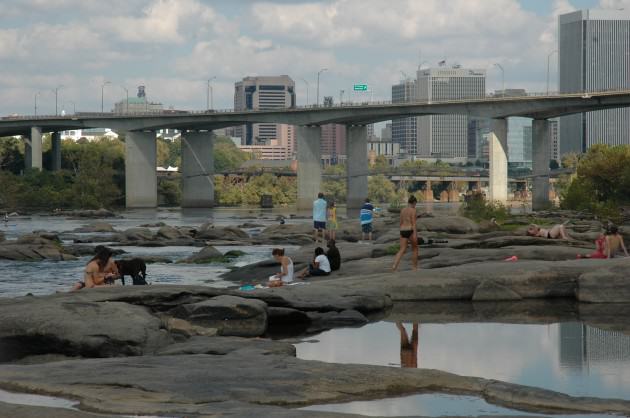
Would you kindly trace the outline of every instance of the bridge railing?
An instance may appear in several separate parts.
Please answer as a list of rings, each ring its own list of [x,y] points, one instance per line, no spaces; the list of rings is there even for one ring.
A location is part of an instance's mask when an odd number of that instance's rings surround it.
[[[100,118],[123,117],[127,116],[136,117],[159,117],[213,114],[244,113],[254,113],[274,111],[302,111],[306,110],[363,107],[375,107],[388,105],[431,104],[449,104],[476,101],[507,101],[527,97],[543,98],[548,97],[574,97],[579,96],[589,99],[592,95],[630,93],[630,90],[608,89],[595,91],[557,92],[558,91],[542,92],[529,92],[522,94],[487,94],[483,97],[473,97],[443,100],[414,100],[395,102],[390,100],[370,101],[349,101],[341,102],[332,106],[327,106],[315,104],[283,108],[246,110],[224,109],[190,110],[175,111],[170,110],[139,112],[79,112],[63,115],[10,115],[0,118],[4,120],[25,120],[49,119],[69,120],[88,117]]]

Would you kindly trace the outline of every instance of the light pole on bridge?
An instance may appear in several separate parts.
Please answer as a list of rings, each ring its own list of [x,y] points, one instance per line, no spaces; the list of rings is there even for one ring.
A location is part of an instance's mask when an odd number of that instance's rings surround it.
[[[127,88],[125,86],[121,85],[120,86],[126,93],[126,104],[125,113],[129,113],[129,107],[128,109],[129,103],[129,92]]]
[[[217,78],[218,77],[214,76],[207,80],[207,92],[206,90],[207,96],[207,109],[212,109],[213,107],[213,93],[212,89],[211,82]]]
[[[103,81],[101,88],[102,86],[101,103],[101,113],[104,113],[104,87],[109,84],[111,84],[111,82],[109,81],[105,81],[104,83]]]
[[[306,106],[310,105],[309,104],[309,85],[308,81],[304,78],[301,78],[301,80],[305,83],[306,87]]]
[[[500,69],[502,74],[502,94],[504,98],[506,96],[505,87],[505,73],[504,69],[502,65],[498,63],[493,64]]]
[[[546,88],[546,94],[549,95],[550,74],[550,61],[551,57],[554,53],[558,53],[558,51],[557,49],[552,51],[548,54],[547,61],[547,69]]]
[[[41,91],[38,91],[34,96],[34,116],[37,116],[37,100],[39,95],[41,95]]]
[[[73,105],[73,114],[76,114],[76,102],[74,101],[69,100],[67,101]]]
[[[316,97],[317,101],[316,102],[316,106],[319,107],[319,93],[320,79],[320,75],[324,72],[328,70],[327,68],[323,68],[317,72],[317,93]]]
[[[55,95],[55,116],[59,115],[58,114],[58,91],[64,87],[63,85],[58,85],[53,91]]]

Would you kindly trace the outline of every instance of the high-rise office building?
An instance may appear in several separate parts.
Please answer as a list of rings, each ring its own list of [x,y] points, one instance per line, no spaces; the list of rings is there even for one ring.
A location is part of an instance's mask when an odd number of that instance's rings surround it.
[[[294,107],[296,103],[295,82],[287,75],[280,76],[269,76],[247,77],[235,84],[234,105],[235,110],[263,110],[278,109]],[[242,145],[271,145],[273,141],[289,143],[291,149],[295,150],[295,129],[286,130],[281,124],[263,123],[259,124],[248,124],[235,128],[235,136],[240,137]],[[290,137],[282,138],[286,134]]]
[[[559,124],[557,118],[549,121],[550,122],[549,126],[550,132],[550,159],[560,163],[561,159],[560,155],[559,132]]]
[[[583,10],[559,16],[559,90],[564,93],[598,91],[613,89],[630,89],[630,10]],[[568,152],[585,152],[592,144],[603,143],[612,145],[623,144],[630,144],[630,108],[591,112],[562,117],[560,121],[560,154]]]
[[[418,117],[418,135],[417,154],[424,157],[437,158],[448,160],[467,160],[469,153],[468,115],[434,115]],[[482,69],[466,69],[458,66],[453,68],[442,67],[418,70],[417,76],[418,94],[418,101],[432,101],[480,98],[485,97],[485,87],[486,71]]]
[[[393,142],[400,144],[400,150],[412,155],[417,154],[417,117],[409,117],[407,118],[393,119],[392,122],[391,134]],[[417,86],[415,81],[407,79],[396,85],[392,86],[392,103],[403,103],[415,101],[417,98]]]
[[[532,168],[532,122],[530,118],[514,117],[510,117],[508,120],[508,132],[507,136],[508,150],[508,163],[513,167],[517,167]]]
[[[346,129],[345,125],[339,124],[327,124],[321,126],[321,154],[323,159],[329,160],[331,164],[336,164],[345,159],[346,149]]]

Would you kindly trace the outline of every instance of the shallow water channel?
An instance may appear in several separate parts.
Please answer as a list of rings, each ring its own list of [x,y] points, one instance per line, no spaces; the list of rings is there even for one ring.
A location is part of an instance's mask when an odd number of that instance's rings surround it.
[[[630,399],[630,335],[615,331],[604,330],[579,322],[568,322],[548,324],[467,323],[401,323],[382,321],[359,328],[336,329],[324,332],[296,345],[298,358],[337,363],[355,363],[399,367],[414,367],[436,369],[462,375],[493,379],[542,388],[578,396]],[[310,407],[306,409],[361,414],[375,416],[389,416],[420,415],[433,416],[446,415],[525,414],[488,404],[480,398],[463,396],[424,394],[391,399]]]

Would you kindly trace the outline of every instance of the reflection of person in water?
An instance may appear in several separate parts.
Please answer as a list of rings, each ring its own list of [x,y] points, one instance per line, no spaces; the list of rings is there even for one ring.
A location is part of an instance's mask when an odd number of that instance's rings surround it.
[[[418,345],[419,335],[418,331],[419,325],[415,322],[413,323],[411,340],[410,341],[405,328],[401,322],[397,322],[396,325],[400,332],[400,357],[401,367],[406,368],[418,368]]]

